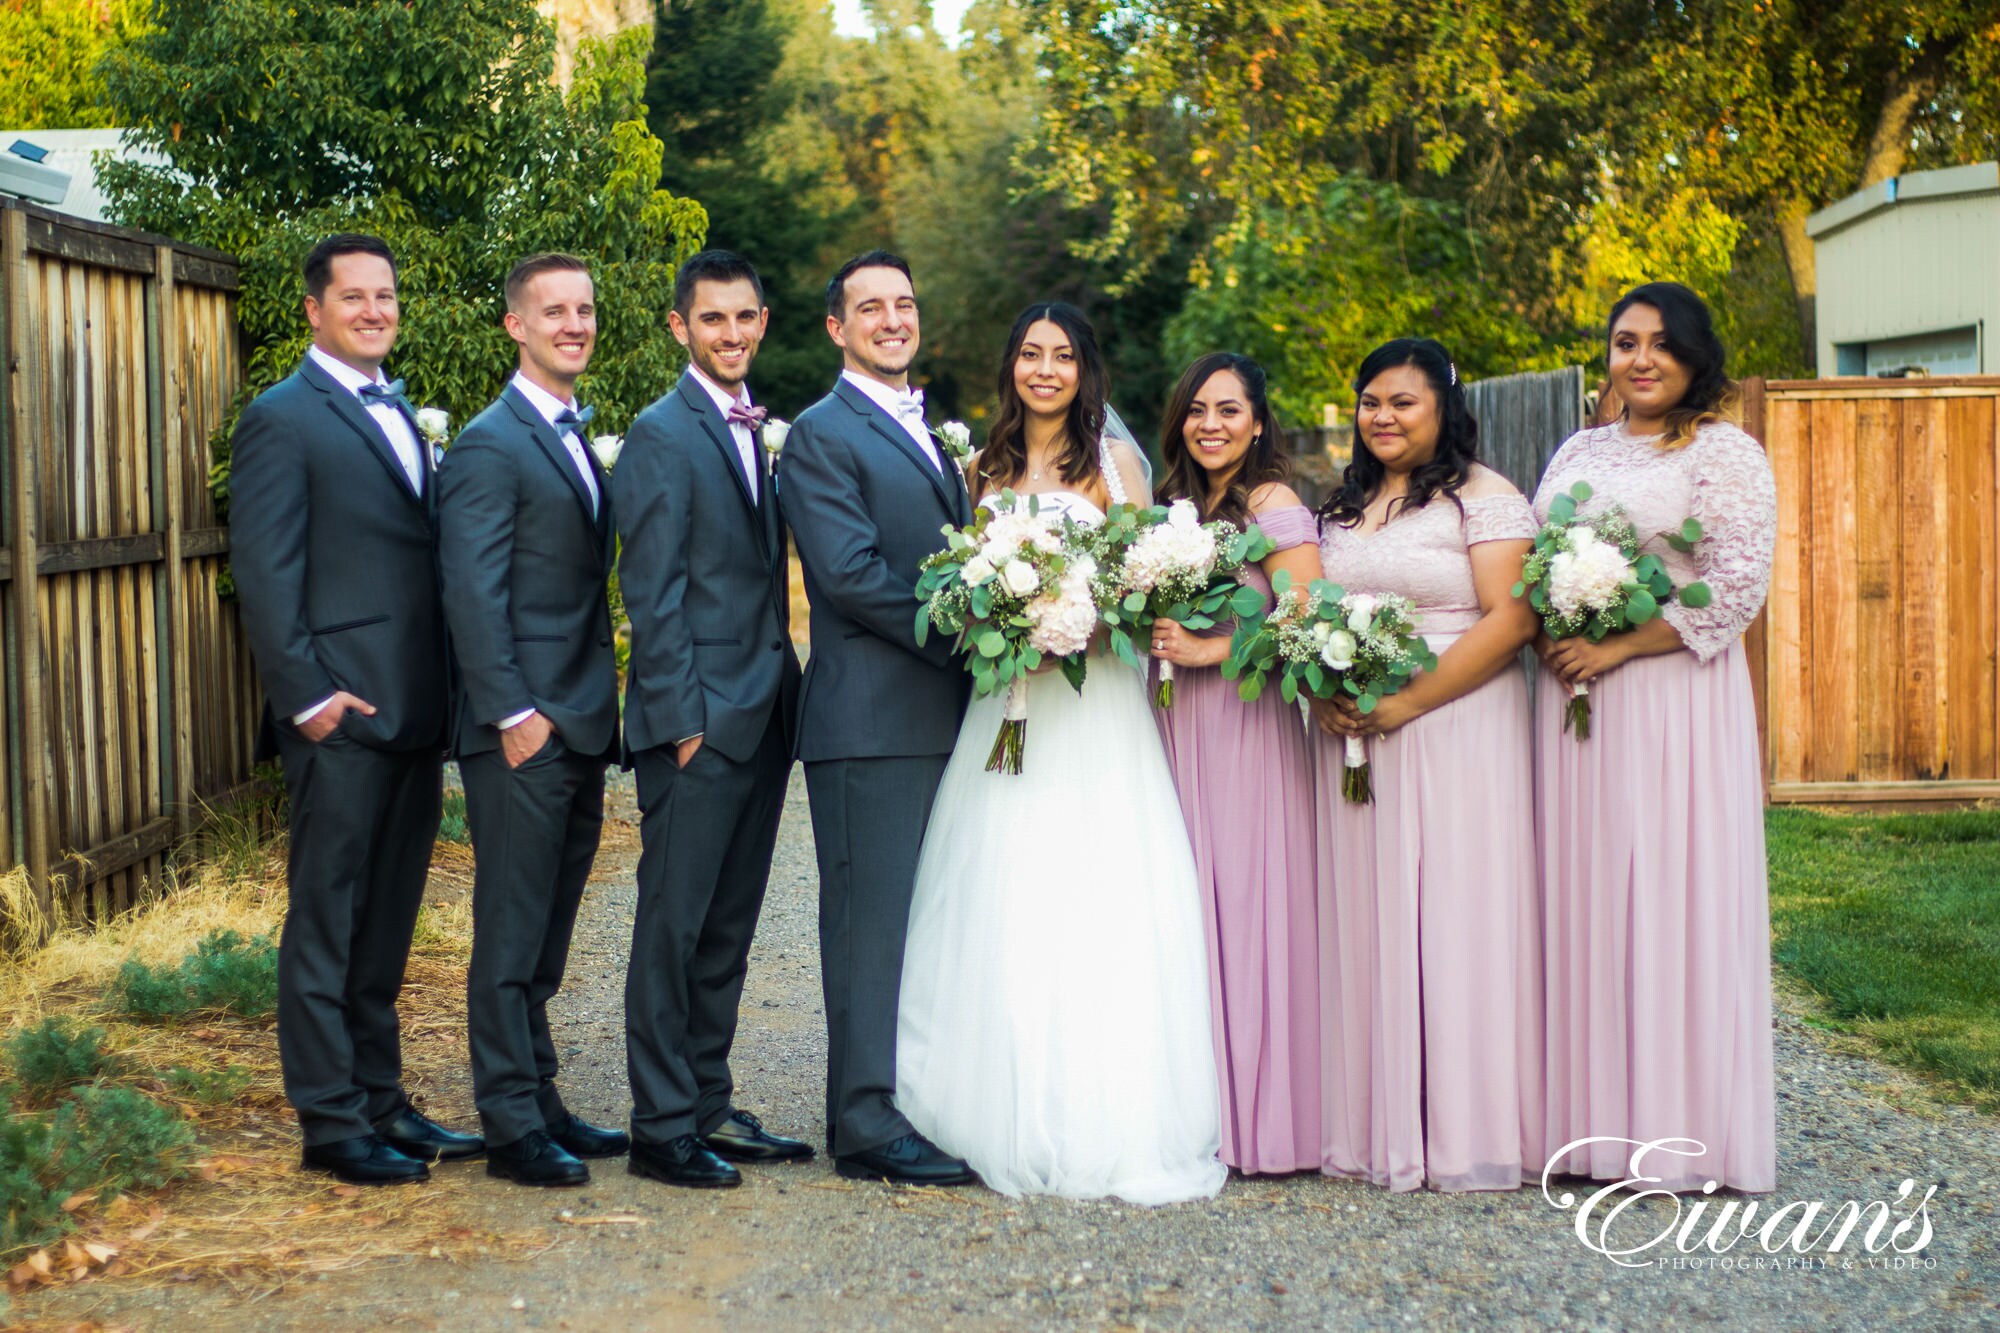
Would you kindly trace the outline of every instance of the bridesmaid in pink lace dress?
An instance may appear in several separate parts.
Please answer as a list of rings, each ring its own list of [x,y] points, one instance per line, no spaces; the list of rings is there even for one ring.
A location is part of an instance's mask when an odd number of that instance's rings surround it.
[[[1574,435],[1553,458],[1537,492],[1537,512],[1582,480],[1595,492],[1583,512],[1618,503],[1679,586],[1699,578],[1712,590],[1712,604],[1698,610],[1670,602],[1661,618],[1592,646],[1582,639],[1536,640],[1544,665],[1537,692],[1536,785],[1548,961],[1548,1146],[1552,1152],[1587,1136],[1611,1139],[1565,1154],[1555,1171],[1624,1179],[1634,1142],[1684,1138],[1698,1144],[1652,1151],[1641,1165],[1666,1188],[1699,1189],[1707,1180],[1750,1193],[1775,1187],[1775,1127],[1766,870],[1760,761],[1751,686],[1740,637],[1764,601],[1775,539],[1775,486],[1760,445],[1725,419],[1735,397],[1707,309],[1688,288],[1662,282],[1637,288],[1614,305],[1609,323],[1609,378],[1627,407],[1622,422]],[[1587,681],[1593,713],[1589,740],[1580,741],[1560,728],[1568,682]],[[1689,558],[1651,534],[1676,531],[1692,515],[1705,532]]]
[[[1201,633],[1164,620],[1156,624],[1151,655],[1175,666],[1175,700],[1156,712],[1196,858],[1209,944],[1212,1024],[1222,1097],[1222,1161],[1248,1174],[1315,1170],[1320,1164],[1320,1018],[1312,773],[1309,744],[1298,710],[1272,691],[1247,704],[1217,669],[1229,652],[1228,626]],[[1266,396],[1264,372],[1253,360],[1218,352],[1197,360],[1178,381],[1163,421],[1161,500],[1193,499],[1204,519],[1257,524],[1278,549],[1242,577],[1269,596],[1269,576],[1284,568],[1300,586],[1319,576],[1316,524],[1290,485],[1280,432]]]
[[[1535,528],[1526,500],[1503,476],[1475,462],[1477,431],[1446,350],[1429,339],[1399,339],[1371,352],[1358,373],[1354,455],[1341,487],[1320,511],[1324,576],[1350,591],[1410,597],[1438,665],[1362,716],[1348,701],[1315,705],[1318,780],[1326,1099],[1322,1170],[1400,1191],[1513,1189],[1542,1167],[1541,967],[1534,863],[1528,696],[1517,656],[1536,628],[1526,604],[1510,596]],[[1366,737],[1375,802],[1351,805],[1339,795],[1345,736]]]

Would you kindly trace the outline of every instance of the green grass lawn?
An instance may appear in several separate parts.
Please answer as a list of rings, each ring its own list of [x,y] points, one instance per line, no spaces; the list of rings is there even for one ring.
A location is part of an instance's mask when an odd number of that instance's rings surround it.
[[[2000,1110],[2000,810],[1893,815],[1836,815],[1779,806],[1767,814],[1774,959],[1824,999],[1834,1026],[1872,1038],[1889,1058],[1939,1077],[1957,1095],[1989,1110]]]

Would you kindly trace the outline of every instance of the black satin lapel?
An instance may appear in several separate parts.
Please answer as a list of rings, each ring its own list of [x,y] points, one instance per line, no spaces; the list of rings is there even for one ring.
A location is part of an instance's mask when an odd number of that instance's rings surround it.
[[[329,377],[328,384],[321,386],[335,413],[361,437],[392,477],[399,491],[420,508],[429,512],[428,496],[436,489],[429,486],[422,496],[411,487],[409,476],[395,450],[383,431],[357,397]],[[420,458],[428,447],[417,433]]]

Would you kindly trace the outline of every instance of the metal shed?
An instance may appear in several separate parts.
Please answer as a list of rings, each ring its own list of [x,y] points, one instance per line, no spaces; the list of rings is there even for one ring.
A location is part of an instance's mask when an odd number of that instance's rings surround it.
[[[2000,163],[1985,163],[1905,174],[1863,189],[1810,216],[1806,225],[1816,251],[1818,364],[1822,375],[1876,375],[1904,370],[1940,376],[2000,373],[2000,353],[1992,344],[2000,332]]]

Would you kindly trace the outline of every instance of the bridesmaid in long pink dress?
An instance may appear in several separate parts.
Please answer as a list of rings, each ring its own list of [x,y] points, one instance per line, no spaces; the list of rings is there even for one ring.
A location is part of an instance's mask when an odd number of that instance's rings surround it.
[[[1174,702],[1156,711],[1197,863],[1209,944],[1212,1023],[1222,1098],[1222,1161],[1248,1174],[1315,1170],[1320,1164],[1320,1017],[1312,772],[1309,744],[1298,710],[1272,691],[1247,704],[1217,669],[1229,652],[1228,626],[1201,633],[1164,620],[1156,624],[1151,655],[1174,665]],[[1269,596],[1271,575],[1284,568],[1301,587],[1320,575],[1315,521],[1289,484],[1280,431],[1267,399],[1264,373],[1255,361],[1220,352],[1198,359],[1178,381],[1163,422],[1161,500],[1191,499],[1205,520],[1258,525],[1278,549],[1242,577]]]
[[[1582,480],[1595,492],[1583,512],[1618,503],[1679,586],[1698,578],[1711,588],[1712,602],[1700,610],[1671,602],[1660,619],[1602,641],[1536,639],[1544,667],[1537,690],[1536,783],[1548,961],[1548,1145],[1552,1153],[1587,1136],[1608,1139],[1565,1154],[1554,1171],[1625,1179],[1635,1142],[1693,1140],[1649,1153],[1640,1165],[1667,1189],[1699,1189],[1708,1181],[1752,1193],[1775,1188],[1775,1126],[1767,890],[1760,761],[1750,680],[1740,637],[1765,600],[1775,536],[1775,485],[1759,444],[1725,419],[1736,398],[1706,306],[1687,287],[1659,282],[1637,288],[1614,305],[1609,322],[1609,379],[1627,407],[1621,422],[1574,435],[1552,459],[1536,495],[1537,512]],[[1588,741],[1561,730],[1569,683],[1586,682],[1593,713]],[[1705,533],[1688,557],[1651,534],[1675,532],[1693,516]]]
[[[1503,476],[1476,462],[1477,429],[1446,351],[1429,339],[1399,339],[1371,352],[1358,373],[1354,455],[1341,487],[1321,509],[1321,555],[1326,577],[1349,591],[1410,597],[1438,664],[1363,716],[1347,701],[1313,708],[1323,732],[1317,743],[1326,1097],[1322,1170],[1397,1190],[1512,1190],[1542,1169],[1541,973],[1531,805],[1530,712],[1519,652],[1535,632],[1532,614],[1511,593],[1535,527],[1526,500]],[[1372,805],[1344,801],[1339,780],[1348,735],[1365,736],[1374,792]]]

